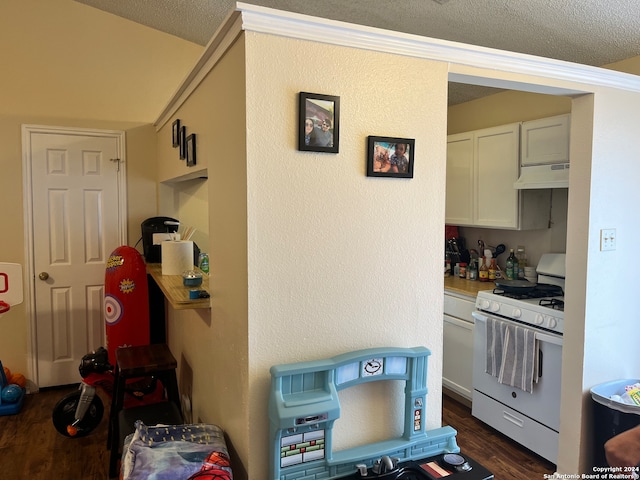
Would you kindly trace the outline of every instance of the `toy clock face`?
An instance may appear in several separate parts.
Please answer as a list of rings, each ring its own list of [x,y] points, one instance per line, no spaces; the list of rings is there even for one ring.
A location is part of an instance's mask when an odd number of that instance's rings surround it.
[[[383,365],[384,361],[383,358],[372,358],[362,362],[361,372],[362,376],[370,376],[381,375],[383,372]]]

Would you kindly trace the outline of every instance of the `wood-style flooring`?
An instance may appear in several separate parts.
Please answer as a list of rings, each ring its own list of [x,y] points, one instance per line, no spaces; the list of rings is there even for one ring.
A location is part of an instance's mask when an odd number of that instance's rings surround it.
[[[0,416],[0,480],[106,480],[108,476],[109,453],[106,447],[107,431],[108,399],[101,394],[105,407],[105,415],[100,425],[91,435],[78,439],[70,439],[59,434],[52,425],[51,414],[53,406],[66,394],[74,390],[74,386],[61,389],[51,389],[27,396],[21,411],[18,415]],[[555,471],[555,466],[512,441],[471,416],[469,408],[446,396],[443,399],[443,424],[453,426],[458,432],[457,441],[463,453],[474,458],[494,473],[496,479],[541,479]]]
[[[555,465],[520,445],[472,416],[470,408],[446,396],[443,396],[443,425],[450,425],[457,430],[457,442],[463,455],[468,455],[480,463],[493,473],[496,480],[519,479],[543,479],[545,474],[552,475],[555,471]]]

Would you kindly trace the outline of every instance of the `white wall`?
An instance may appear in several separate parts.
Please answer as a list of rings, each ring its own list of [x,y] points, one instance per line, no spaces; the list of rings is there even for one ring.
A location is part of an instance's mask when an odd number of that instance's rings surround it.
[[[640,341],[640,332],[632,300],[638,296],[634,268],[627,268],[629,260],[637,256],[636,239],[640,237],[640,230],[632,215],[640,199],[636,180],[640,175],[640,165],[637,160],[640,143],[637,133],[638,121],[635,113],[640,105],[640,96],[619,90],[601,89],[593,97],[578,99],[574,103],[583,113],[582,125],[593,124],[593,140],[586,134],[571,140],[576,153],[572,158],[572,186],[570,191],[567,245],[568,262],[565,318],[566,323],[563,374],[564,379],[561,424],[561,440],[572,446],[576,437],[581,437],[580,468],[587,472],[592,431],[590,388],[606,381],[640,377],[640,361],[637,346]],[[617,232],[617,250],[600,252],[600,231],[604,228],[615,228]],[[573,447],[568,447],[562,460],[570,468]],[[581,389],[583,394],[580,400],[572,396]],[[584,406],[582,410],[576,408],[581,399]],[[581,432],[576,428],[580,420],[583,427]]]
[[[446,150],[446,64],[247,32],[247,148],[249,299],[250,426],[252,438],[267,438],[266,407],[271,365],[322,358],[367,347],[425,345],[433,351],[429,361],[427,420],[428,429],[441,426],[442,287],[441,261],[444,209],[444,181]],[[340,150],[337,155],[296,151],[298,93],[304,91],[340,96]],[[393,179],[366,177],[365,161],[368,135],[415,138],[415,167],[413,179]],[[401,432],[402,411],[394,411],[357,424],[354,418],[340,418],[343,446],[390,437],[386,428]],[[250,478],[266,478],[267,450],[253,449],[248,460]],[[349,393],[355,402],[372,403],[385,413],[385,396],[366,398],[366,392]]]

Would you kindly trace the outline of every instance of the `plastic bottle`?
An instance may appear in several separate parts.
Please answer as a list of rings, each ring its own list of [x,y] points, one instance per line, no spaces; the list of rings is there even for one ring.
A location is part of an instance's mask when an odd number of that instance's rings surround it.
[[[519,267],[518,260],[514,253],[514,249],[512,248],[508,257],[506,261],[506,275],[507,279],[513,280],[518,278],[518,271]]]
[[[494,281],[496,278],[497,267],[496,264],[496,259],[492,258],[490,264],[488,268],[488,277],[489,281]]]
[[[199,267],[202,272],[206,274],[209,274],[209,258],[208,254],[204,253],[201,253],[199,257]]]
[[[488,268],[486,264],[486,258],[484,255],[482,258],[482,263],[478,271],[479,281],[484,282],[488,282],[489,280]]]

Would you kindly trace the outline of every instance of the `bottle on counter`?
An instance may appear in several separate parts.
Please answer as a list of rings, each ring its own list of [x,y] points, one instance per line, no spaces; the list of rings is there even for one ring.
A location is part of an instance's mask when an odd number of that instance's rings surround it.
[[[524,267],[527,266],[527,262],[526,258],[525,247],[523,246],[518,246],[516,256],[518,260],[518,273],[517,278],[522,279],[525,277],[525,271]]]
[[[484,282],[485,282],[489,281],[488,266],[487,268],[486,262],[486,258],[484,255],[482,258],[482,263],[478,271],[478,275],[479,281]]]
[[[452,275],[452,270],[450,257],[448,253],[446,253],[445,256],[445,263],[444,274],[445,276],[449,276]]]
[[[496,259],[492,258],[490,264],[488,268],[488,280],[491,281],[495,281],[496,279],[496,274],[497,270]]]
[[[469,280],[476,281],[478,278],[478,270],[477,266],[476,259],[472,259],[471,258],[470,263],[468,270],[469,276]]]
[[[467,275],[467,263],[465,262],[460,262],[459,265],[459,277],[465,279],[466,279]]]
[[[510,248],[510,254],[506,261],[506,275],[507,279],[513,280],[518,278],[518,271],[519,267],[518,260],[515,255],[513,248]]]
[[[199,256],[199,264],[198,266],[203,273],[208,274],[209,274],[209,257],[207,253],[201,253]]]

